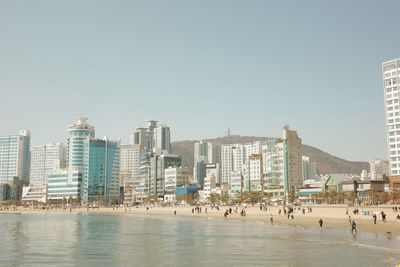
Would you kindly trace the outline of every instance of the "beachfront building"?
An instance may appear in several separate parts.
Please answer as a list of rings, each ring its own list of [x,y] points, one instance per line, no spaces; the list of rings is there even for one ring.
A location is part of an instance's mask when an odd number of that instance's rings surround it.
[[[135,193],[139,202],[145,198],[150,197],[156,197],[163,200],[164,195],[165,173],[165,169],[172,167],[181,167],[181,158],[179,155],[169,154],[165,154],[159,155],[152,153],[147,153],[141,156],[141,163],[139,169],[139,174],[140,184],[135,187]]]
[[[237,171],[239,172],[232,172],[231,175],[231,183],[229,186],[229,196],[233,199],[235,199],[242,194],[243,190],[243,178],[242,171]]]
[[[306,156],[302,156],[302,164],[303,180],[309,180],[316,179],[317,177],[316,168],[316,164],[315,162],[310,160],[310,158]]]
[[[389,176],[396,176],[400,175],[400,149],[399,151],[400,143],[400,102],[400,94],[399,80],[400,72],[400,59],[396,59],[382,63],[382,72],[384,92],[385,117],[385,121],[387,134],[387,139],[389,163]]]
[[[47,198],[50,200],[59,200],[72,198],[76,199],[80,199],[80,195],[82,179],[82,172],[76,169],[70,169],[72,170],[64,169],[59,169],[61,170],[56,170],[48,174],[48,186],[47,190],[48,194]]]
[[[189,184],[189,177],[190,177],[188,168],[180,167],[170,167],[166,169],[165,170],[165,179],[164,177],[165,182],[164,201],[167,202],[175,202],[176,200],[176,191],[177,187],[184,186]]]
[[[385,175],[386,176],[389,176],[389,165],[388,161],[382,160],[373,160],[369,162],[370,164],[370,172],[371,180],[384,180]]]
[[[21,201],[27,203],[46,203],[47,201],[47,183],[46,185],[30,186],[23,186],[22,190],[22,194]]]
[[[229,183],[232,170],[233,163],[232,162],[233,159],[232,154],[232,145],[222,145],[221,148],[221,182],[224,182]]]
[[[301,140],[298,136],[296,131],[290,130],[288,126],[283,127],[284,163],[284,176],[285,192],[287,196],[291,191],[297,191],[298,187],[303,184],[302,161],[302,144]]]
[[[6,183],[12,185],[14,177],[19,177],[23,183],[28,183],[30,174],[30,131],[26,130],[21,130],[18,135],[10,135],[0,136],[0,184],[4,184]]]
[[[209,174],[211,175],[205,177],[204,182],[203,198],[202,199],[206,202],[212,193],[216,193],[217,185],[216,180],[216,176],[212,174]]]
[[[68,130],[67,147],[68,154],[67,155],[67,168],[71,170],[78,170],[82,171],[83,166],[84,162],[84,152],[85,142],[91,138],[95,138],[95,130],[93,126],[89,125],[88,118],[84,117],[80,117],[74,124],[70,126]]]
[[[120,194],[119,181],[119,141],[110,141],[106,136],[102,139],[89,138],[84,140],[82,180],[81,200],[82,199],[84,203],[101,200],[114,203],[117,201]]]
[[[276,138],[269,138],[266,145],[263,146],[262,153],[263,160],[264,180],[264,191],[276,197],[283,198],[285,194],[284,189],[284,150],[283,148],[284,144],[282,139]]]
[[[264,180],[263,177],[263,159],[262,154],[254,154],[250,155],[245,166],[245,172],[244,179],[243,183],[244,191],[254,191],[261,192],[263,189]]]
[[[154,170],[157,172],[152,175],[155,179],[156,185],[156,189],[155,196],[156,194],[159,198],[163,198],[165,193],[164,194],[165,182],[165,170],[171,167],[181,167],[181,163],[182,161],[181,156],[173,154],[164,154],[160,155],[155,155],[156,162],[156,166]]]
[[[120,172],[120,185],[130,185],[132,186],[140,184],[139,177],[140,158],[144,153],[144,146],[137,144],[128,144],[124,145],[120,145],[120,168],[119,166]]]
[[[294,194],[303,183],[303,175],[301,149],[302,143],[296,131],[290,130],[287,126],[283,128],[283,139],[275,138],[269,138],[266,145],[263,146],[262,152],[264,176],[264,192],[272,194],[274,197],[287,198],[289,194]]]
[[[42,185],[47,185],[47,178],[48,174],[58,169],[65,168],[66,157],[66,153],[65,148],[62,143],[52,143],[42,146],[33,146],[31,150],[31,156],[30,179],[30,186],[39,186],[38,190],[41,190]]]

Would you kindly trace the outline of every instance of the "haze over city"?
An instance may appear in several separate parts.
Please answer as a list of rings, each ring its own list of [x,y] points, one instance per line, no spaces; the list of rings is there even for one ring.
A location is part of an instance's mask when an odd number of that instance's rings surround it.
[[[17,133],[20,128],[32,130],[32,145],[42,145],[49,142],[65,142],[67,127],[80,116],[88,116],[97,133],[128,141],[129,135],[147,119],[154,119],[167,123],[171,128],[172,140],[213,138],[224,135],[229,127],[233,134],[263,136],[280,136],[282,126],[288,124],[299,133],[304,143],[320,148],[334,155],[351,160],[369,160],[375,158],[387,159],[381,67],[382,62],[399,57],[398,49],[400,38],[390,25],[398,25],[399,1],[385,1],[385,6],[376,1],[309,1],[305,2],[229,1],[204,1],[200,3],[184,1],[157,2],[153,1],[91,1],[79,2],[75,1],[63,2],[45,1],[24,3],[4,0],[0,5],[0,70],[1,114],[0,135]]]

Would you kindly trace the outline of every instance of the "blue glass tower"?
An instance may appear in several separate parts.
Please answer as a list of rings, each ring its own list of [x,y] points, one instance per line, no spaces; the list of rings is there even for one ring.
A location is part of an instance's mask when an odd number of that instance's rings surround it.
[[[110,141],[106,138],[102,139],[88,139],[84,140],[83,159],[83,168],[81,196],[84,202],[89,202],[102,199],[111,201],[118,198],[119,194],[119,142]]]
[[[67,141],[68,147],[68,159],[67,157],[68,165],[67,163],[68,169],[73,170],[73,169],[81,171],[83,166],[83,162],[84,142],[89,138],[95,138],[95,130],[93,126],[89,125],[87,121],[89,119],[82,117],[76,121],[73,125],[69,127],[68,132],[69,137]]]

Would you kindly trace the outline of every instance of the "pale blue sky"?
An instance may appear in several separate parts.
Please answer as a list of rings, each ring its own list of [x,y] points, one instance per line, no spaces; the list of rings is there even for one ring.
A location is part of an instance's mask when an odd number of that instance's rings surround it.
[[[381,62],[400,57],[400,1],[147,1],[8,1],[0,0],[0,134],[12,134],[23,128],[31,129],[33,145],[38,145],[50,142],[65,142],[67,126],[81,115],[87,116],[96,128],[98,136],[108,135],[126,141],[134,128],[145,125],[146,119],[156,119],[170,125],[173,140],[221,137],[229,126],[234,134],[264,136],[281,136],[281,128],[285,123],[297,130],[304,143],[318,147],[332,154],[351,160],[368,160],[374,158],[386,158],[386,143],[381,75]]]

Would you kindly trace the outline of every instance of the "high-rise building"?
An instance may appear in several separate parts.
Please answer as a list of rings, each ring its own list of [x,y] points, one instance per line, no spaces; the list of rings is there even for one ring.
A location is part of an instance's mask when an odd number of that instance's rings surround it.
[[[119,181],[119,142],[113,141],[109,141],[106,136],[104,139],[99,139],[89,138],[84,141],[83,162],[81,198],[84,202],[93,201],[100,197],[113,201],[117,200],[120,194]]]
[[[306,156],[302,156],[302,164],[303,180],[313,180],[317,178],[316,168],[316,164],[315,162],[310,160],[310,158]]]
[[[14,177],[19,177],[23,183],[29,183],[30,161],[30,131],[26,130],[21,130],[18,135],[14,135],[0,136],[0,184],[5,183],[12,184],[14,180]]]
[[[141,146],[145,147],[147,142],[146,137],[147,128],[140,127],[142,128],[136,128],[136,129],[133,135],[130,136],[130,144],[143,145]]]
[[[154,145],[155,147],[154,140],[154,129],[157,128],[157,124],[158,122],[154,120],[151,120],[147,121],[146,141],[146,151],[149,152],[154,152]]]
[[[155,194],[160,197],[163,197],[165,193],[164,194],[165,182],[165,170],[171,167],[181,167],[181,156],[172,154],[168,154],[158,155],[156,153],[155,158],[155,163],[156,165],[154,169],[156,172],[152,174],[155,179],[156,188],[156,192]]]
[[[298,186],[303,185],[302,160],[302,154],[301,152],[302,144],[301,140],[298,136],[296,131],[290,130],[287,125],[283,129],[283,138],[284,166],[285,188],[285,192],[287,196],[291,190],[297,190]]]
[[[208,163],[212,163],[219,164],[221,163],[221,147],[218,145],[208,142],[207,145],[207,157]]]
[[[194,178],[198,183],[199,184],[201,189],[205,188],[204,187],[204,179],[206,176],[206,165],[205,161],[200,160],[202,161],[198,161],[195,166],[195,174]]]
[[[162,154],[169,154],[173,151],[171,150],[170,135],[170,128],[164,124],[159,127],[155,128],[154,129],[154,152],[159,155]]]
[[[52,143],[41,146],[33,146],[31,150],[31,158],[30,181],[30,185],[35,186],[40,186],[47,185],[47,178],[48,174],[55,170],[65,168],[65,149],[62,143]]]
[[[236,144],[232,146],[232,171],[234,172],[241,171],[246,160],[246,146],[242,144]]]
[[[283,140],[278,138],[268,138],[267,143],[262,149],[264,177],[264,192],[267,192],[277,197],[283,197],[285,193],[284,190],[284,161],[283,144]]]
[[[205,142],[201,140],[201,141],[195,143],[194,146],[194,165],[201,160],[207,163],[209,161],[207,160],[208,154],[208,143]]]
[[[67,165],[68,169],[76,169],[81,171],[83,167],[83,163],[84,157],[83,156],[84,149],[84,145],[85,141],[91,138],[95,138],[95,130],[93,126],[89,125],[87,118],[83,117],[77,120],[74,124],[69,127],[68,132],[68,137],[67,141],[68,149],[68,154],[67,159],[68,163]]]
[[[384,176],[388,176],[389,174],[389,165],[388,161],[382,160],[371,160],[370,163],[370,170],[371,180],[383,180]]]
[[[140,184],[139,176],[140,158],[141,155],[144,154],[144,146],[137,144],[130,144],[128,145],[120,145],[120,185],[125,186],[125,185],[134,186]]]
[[[221,182],[224,183],[230,183],[230,178],[232,170],[233,165],[232,160],[233,162],[232,149],[232,145],[222,145],[221,148]]]
[[[245,191],[259,191],[259,192],[263,190],[263,182],[264,184],[263,175],[263,159],[262,154],[252,154],[248,159],[246,166],[246,173],[245,177],[244,184]]]
[[[385,110],[385,119],[387,138],[387,142],[389,157],[389,176],[396,176],[400,175],[400,111],[399,107],[400,95],[400,88],[399,84],[400,72],[400,59],[396,59],[382,63],[382,71],[384,92]]]

